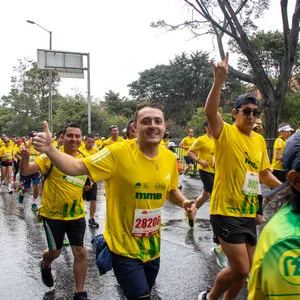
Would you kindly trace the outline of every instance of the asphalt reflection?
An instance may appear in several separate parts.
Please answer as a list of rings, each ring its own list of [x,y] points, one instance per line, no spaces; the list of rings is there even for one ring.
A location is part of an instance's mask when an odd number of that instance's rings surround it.
[[[0,236],[1,240],[0,259],[0,299],[9,300],[37,299],[65,300],[73,298],[74,290],[74,279],[72,270],[73,256],[70,247],[64,247],[61,256],[54,262],[52,267],[56,286],[52,289],[45,287],[41,281],[39,268],[38,264],[43,251],[47,246],[42,224],[38,222],[36,213],[31,210],[31,194],[26,195],[23,204],[19,204],[17,200],[17,193],[10,195],[6,193],[0,193]],[[166,202],[164,206],[162,218],[161,266],[157,281],[152,294],[152,299],[157,300],[182,300],[197,299],[199,292],[212,286],[219,269],[210,250],[214,245],[212,241],[212,231],[209,220],[209,203],[205,203],[203,207],[198,211],[194,228],[190,228],[186,223],[182,209]],[[125,299],[120,288],[116,285],[116,281],[112,271],[100,277],[95,264],[95,251],[92,246],[91,241],[96,234],[102,233],[105,217],[105,199],[102,182],[98,190],[96,221],[100,223],[100,228],[94,229],[87,227],[86,234],[86,243],[88,259],[88,270],[85,288],[91,299],[103,299],[108,300]],[[202,181],[190,178],[183,186],[182,192],[190,199],[195,199],[202,190]],[[245,287],[237,299],[247,299],[247,294]],[[89,203],[86,203],[86,210],[89,211]]]

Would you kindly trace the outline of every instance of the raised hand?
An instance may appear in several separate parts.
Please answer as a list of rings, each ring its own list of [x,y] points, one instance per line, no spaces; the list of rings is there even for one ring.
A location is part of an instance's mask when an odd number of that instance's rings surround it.
[[[221,61],[216,64],[215,64],[213,60],[211,60],[210,64],[213,70],[215,83],[219,84],[223,84],[225,81],[227,77],[228,73],[228,64],[229,54],[227,51],[225,58]]]
[[[50,151],[52,146],[52,135],[50,131],[49,130],[47,121],[44,121],[43,124],[44,132],[42,132],[36,133],[33,139],[33,143],[34,147],[38,152],[42,153],[46,153]]]
[[[20,149],[20,154],[23,160],[24,159],[28,159],[30,155],[30,147],[32,143],[32,138],[31,138],[27,141],[24,136],[23,140],[22,138],[23,145]]]

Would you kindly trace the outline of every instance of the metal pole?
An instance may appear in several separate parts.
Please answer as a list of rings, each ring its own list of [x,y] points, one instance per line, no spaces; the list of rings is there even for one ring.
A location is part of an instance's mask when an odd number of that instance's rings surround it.
[[[90,88],[90,56],[88,52],[87,55],[87,91],[88,109],[88,134],[91,134],[91,105]]]
[[[49,92],[48,109],[48,123],[50,132],[52,133],[53,128],[52,119],[52,71],[50,68],[49,73],[49,84],[48,82],[49,88]],[[50,50],[52,50],[52,31],[50,31],[43,27],[39,24],[31,20],[27,20],[28,23],[37,25],[39,27],[48,32],[50,36],[49,49]]]
[[[49,129],[52,134],[53,130],[52,115],[52,71],[50,68],[49,73],[49,93],[48,110],[49,128]],[[49,31],[50,37],[49,49],[52,50],[52,31]]]

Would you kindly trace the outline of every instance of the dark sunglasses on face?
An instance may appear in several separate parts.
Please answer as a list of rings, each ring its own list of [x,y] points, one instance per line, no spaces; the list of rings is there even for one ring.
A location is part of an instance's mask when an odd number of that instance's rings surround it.
[[[255,109],[253,110],[249,108],[239,108],[236,110],[241,111],[242,111],[245,117],[246,115],[247,117],[250,116],[250,115],[252,112],[254,117],[259,117],[261,113],[259,110]]]

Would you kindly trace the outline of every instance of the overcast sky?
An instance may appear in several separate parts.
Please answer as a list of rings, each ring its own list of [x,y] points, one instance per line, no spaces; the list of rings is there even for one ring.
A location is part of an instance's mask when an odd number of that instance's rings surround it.
[[[162,29],[153,29],[148,25],[153,21],[164,19],[171,23],[179,23],[187,19],[191,12],[182,0],[113,0],[109,1],[99,0],[88,0],[84,1],[72,0],[54,0],[50,1],[32,0],[13,0],[2,2],[0,24],[1,51],[0,62],[0,97],[9,93],[10,89],[10,78],[13,74],[12,67],[18,64],[17,59],[27,57],[37,61],[36,49],[49,49],[49,34],[36,25],[28,24],[25,20],[32,20],[52,32],[52,49],[66,51],[90,53],[91,65],[91,95],[102,99],[109,90],[120,93],[120,96],[128,96],[128,90],[127,85],[138,78],[140,72],[160,64],[167,63],[177,55],[184,51],[188,54],[195,50],[209,51],[213,50],[211,37],[203,37],[196,40],[186,31],[165,33]],[[282,30],[279,0],[271,0],[271,9],[259,23],[260,27],[266,30]],[[62,78],[60,93],[73,95],[77,90],[86,94],[87,79],[68,79]],[[217,52],[213,52],[211,56],[219,60]],[[290,0],[289,7],[295,6],[295,0]]]

